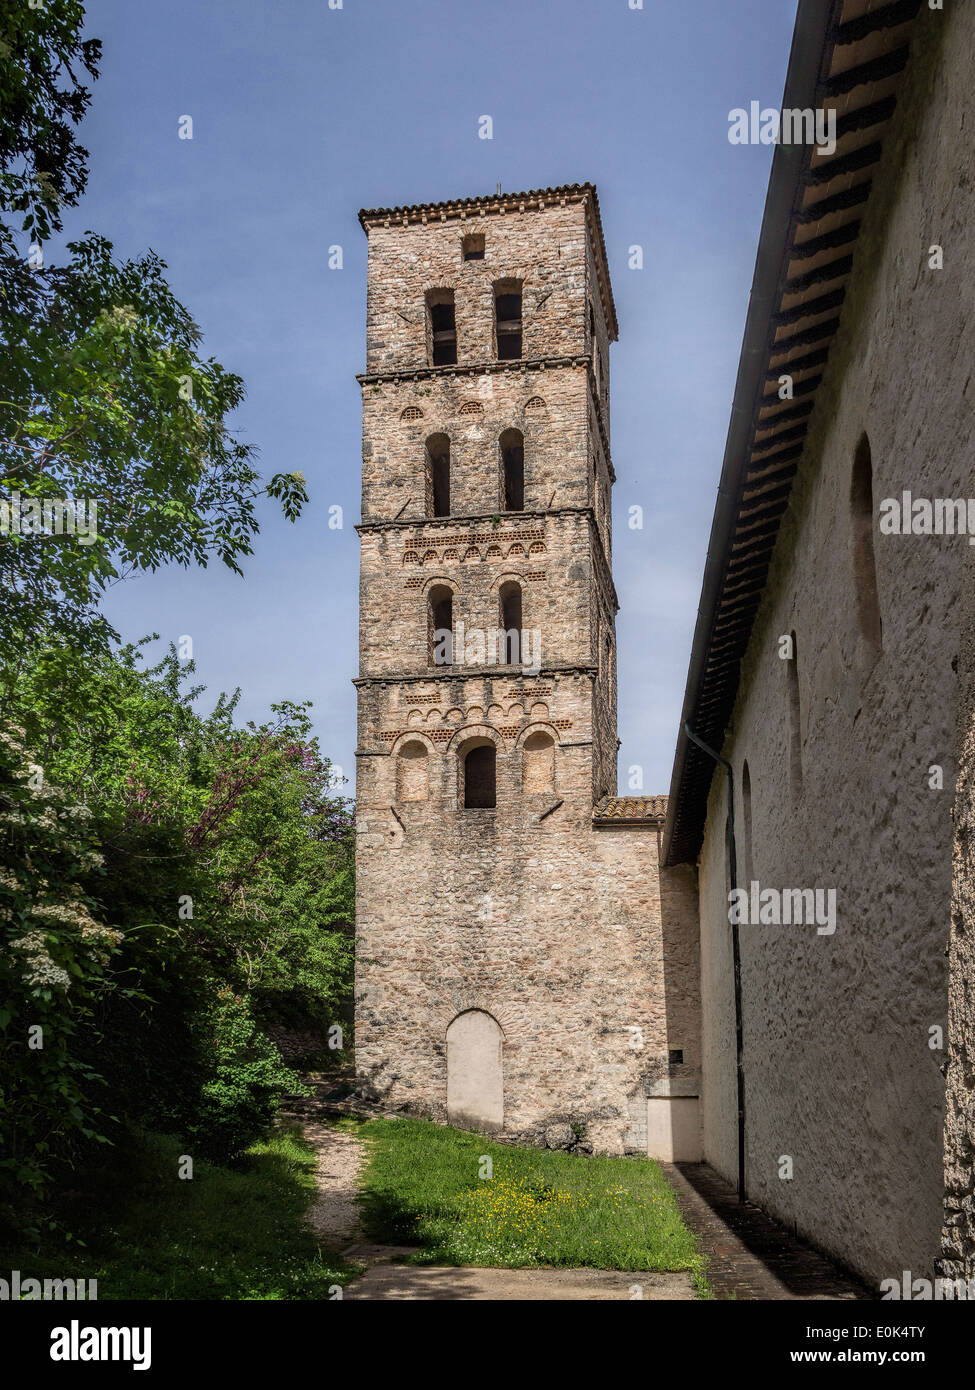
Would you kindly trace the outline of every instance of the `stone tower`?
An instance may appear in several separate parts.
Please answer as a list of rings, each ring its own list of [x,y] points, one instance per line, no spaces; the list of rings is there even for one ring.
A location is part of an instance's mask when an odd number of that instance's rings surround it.
[[[360,1088],[392,1105],[464,1125],[529,1137],[574,1125],[598,1149],[644,1145],[647,1062],[669,1079],[675,1055],[696,1051],[696,974],[676,1047],[666,1019],[656,841],[665,798],[616,801],[615,595],[611,567],[608,353],[617,328],[595,188],[589,184],[359,214],[368,238],[367,369],[363,377],[363,460],[358,701],[356,1057]],[[613,828],[650,830],[651,834],[604,834]]]

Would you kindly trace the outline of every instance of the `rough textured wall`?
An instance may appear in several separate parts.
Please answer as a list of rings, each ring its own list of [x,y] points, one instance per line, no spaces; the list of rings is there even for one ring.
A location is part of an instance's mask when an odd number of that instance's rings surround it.
[[[871,1279],[930,1271],[941,1241],[943,1053],[929,1048],[929,1029],[946,1024],[946,978],[959,577],[964,538],[873,534],[884,646],[877,661],[860,633],[855,597],[850,489],[854,453],[865,430],[872,449],[874,510],[906,489],[929,498],[971,496],[972,345],[970,288],[975,282],[972,179],[958,170],[973,116],[974,12],[957,6],[923,27],[865,221],[844,314],[742,673],[742,686],[724,752],[734,764],[739,798],[743,761],[750,769],[754,874],[763,886],[836,888],[839,919],[834,936],[817,935],[815,926],[742,927],[749,1195]],[[734,1058],[729,933],[724,885],[724,786],[715,778],[701,863],[705,1132],[709,1160],[734,1178]],[[778,656],[778,637],[796,630],[803,790],[792,798],[787,666]],[[927,269],[928,246],[945,245],[945,270]],[[930,788],[928,768],[944,767],[944,791]],[[780,1155],[794,1159],[793,1180],[779,1179]]]
[[[367,317],[367,373],[411,371],[429,364],[425,294],[432,289],[454,290],[458,365],[494,361],[494,285],[498,280],[519,279],[523,285],[524,358],[538,358],[582,353],[588,332],[587,230],[584,204],[567,201],[566,205],[472,216],[403,227],[398,224],[370,228]],[[463,261],[463,237],[473,232],[485,235],[484,260]]]
[[[517,752],[505,755],[497,811],[458,810],[449,793],[452,774],[447,756],[433,781],[449,790],[426,803],[394,804],[378,794],[392,778],[374,759],[373,794],[358,801],[356,1052],[359,1083],[366,1091],[415,1113],[446,1119],[446,1029],[456,1014],[475,1007],[489,1012],[503,1028],[504,1132],[530,1142],[555,1123],[576,1123],[597,1151],[614,1153],[645,1146],[646,1095],[666,1093],[670,1079],[695,1084],[699,1075],[696,900],[691,870],[658,871],[655,830],[593,830],[589,814],[587,750],[558,748],[556,797],[529,798],[520,794]],[[564,805],[540,821],[541,809],[563,797]],[[670,1049],[683,1049],[684,1064],[669,1064]]]
[[[586,473],[588,373],[582,358],[577,365],[547,368],[499,366],[493,371],[455,376],[435,375],[416,380],[400,378],[363,385],[363,473],[362,520],[425,517],[425,442],[432,434],[445,434],[450,441],[450,513],[459,516],[501,512],[499,436],[508,429],[520,430],[525,440],[525,510],[536,511],[562,506],[590,506]]]
[[[597,662],[590,628],[593,593],[589,520],[582,509],[499,520],[446,518],[431,524],[397,523],[362,531],[360,571],[360,668],[363,674],[425,674],[428,664],[427,603],[432,586],[451,588],[455,631],[462,621],[466,631],[498,629],[500,614],[499,590],[504,582],[517,579],[523,589],[523,627],[539,631],[543,664],[580,665],[595,672]]]
[[[965,566],[960,623],[959,688],[957,735],[958,772],[955,805],[952,902],[949,968],[949,1062],[947,1074],[945,1136],[945,1210],[941,1275],[953,1279],[975,1280],[975,552],[969,552]]]

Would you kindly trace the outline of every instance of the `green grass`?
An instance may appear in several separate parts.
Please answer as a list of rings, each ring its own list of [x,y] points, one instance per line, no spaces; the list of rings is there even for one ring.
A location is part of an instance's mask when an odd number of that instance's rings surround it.
[[[493,1144],[483,1136],[406,1118],[342,1123],[368,1142],[369,1156],[363,1179],[363,1218],[367,1234],[377,1241],[416,1246],[412,1262],[499,1267],[551,1266],[660,1271],[692,1271],[702,1296],[708,1292],[704,1274],[705,1263],[682,1219],[672,1191],[658,1165],[650,1160],[571,1156],[548,1151]],[[485,1156],[493,1162],[493,1177],[480,1177]]]
[[[39,1243],[24,1244],[6,1259],[6,1269],[19,1268],[22,1278],[97,1278],[99,1301],[127,1298],[145,1300],[328,1300],[356,1271],[322,1254],[303,1219],[314,1194],[314,1156],[298,1132],[282,1130],[249,1150],[239,1167],[231,1168],[196,1161],[192,1180],[178,1179],[178,1160],[185,1147],[169,1137],[146,1134],[130,1136],[124,1146],[111,1151],[102,1170],[74,1176],[75,1190],[61,1194],[56,1210],[60,1231],[45,1234]],[[75,1238],[66,1243],[65,1230]]]

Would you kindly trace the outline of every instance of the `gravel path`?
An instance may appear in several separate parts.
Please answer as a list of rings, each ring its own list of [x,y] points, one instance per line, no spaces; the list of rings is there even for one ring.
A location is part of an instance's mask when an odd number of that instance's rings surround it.
[[[361,1236],[357,1181],[364,1159],[364,1145],[360,1140],[321,1121],[304,1116],[302,1130],[317,1154],[316,1180],[319,1191],[308,1218],[323,1248],[366,1266],[365,1272],[346,1287],[344,1298],[375,1300],[514,1301],[672,1299],[693,1299],[695,1294],[689,1274],[654,1274],[584,1269],[504,1269],[415,1266],[404,1263],[409,1249],[366,1243]]]
[[[319,1121],[306,1120],[303,1124],[304,1135],[317,1152],[316,1178],[319,1194],[309,1213],[309,1220],[323,1247],[333,1251],[341,1250],[359,1236],[358,1175],[364,1159],[363,1143],[353,1136]]]

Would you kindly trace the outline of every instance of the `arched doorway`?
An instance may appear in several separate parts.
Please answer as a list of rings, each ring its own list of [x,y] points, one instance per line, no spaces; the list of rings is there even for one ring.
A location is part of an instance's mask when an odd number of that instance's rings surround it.
[[[501,1130],[503,1123],[502,1029],[490,1013],[478,1009],[472,1009],[457,1015],[447,1028],[447,1123],[463,1128],[492,1132]]]

